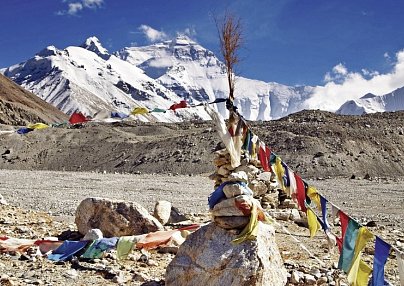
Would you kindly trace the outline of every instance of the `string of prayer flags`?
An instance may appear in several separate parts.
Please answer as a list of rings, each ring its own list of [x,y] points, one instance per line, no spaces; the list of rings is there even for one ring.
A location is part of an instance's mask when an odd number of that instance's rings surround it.
[[[310,238],[313,238],[321,227],[320,223],[318,222],[316,214],[314,213],[312,209],[308,208],[306,213],[307,215],[308,224],[310,232]]]
[[[384,267],[386,263],[391,249],[391,245],[387,243],[378,237],[376,237],[375,248],[373,267],[373,272],[371,281],[370,286],[384,285],[385,278],[384,277]]]
[[[149,109],[148,109],[145,107],[135,107],[131,112],[132,115],[142,115],[146,114],[150,112]]]
[[[374,236],[367,228],[362,226],[359,229],[357,238],[355,244],[354,252],[350,268],[349,268],[347,280],[352,285],[364,285],[366,286],[369,280],[369,274],[370,272],[366,269],[370,268],[365,262],[361,260],[361,253],[363,249],[366,245]],[[362,267],[360,266],[362,263]]]

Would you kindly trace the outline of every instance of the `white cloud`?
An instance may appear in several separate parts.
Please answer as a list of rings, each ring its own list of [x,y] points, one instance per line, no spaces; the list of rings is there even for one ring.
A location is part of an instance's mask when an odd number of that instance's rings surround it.
[[[74,16],[76,15],[85,8],[94,10],[100,8],[104,4],[104,0],[84,0],[72,1],[64,0],[62,1],[68,4],[67,10],[62,10],[55,13],[58,15],[69,15]]]
[[[168,37],[163,31],[159,31],[147,25],[143,24],[137,28],[144,34],[148,41],[153,42],[164,40],[168,39]]]
[[[75,3],[69,3],[68,6],[67,14],[71,15],[75,15],[80,11],[83,9],[83,5],[81,3],[77,2]]]
[[[382,74],[377,71],[370,71],[362,68],[361,72],[349,72],[344,65],[339,64],[334,67],[331,72],[326,73],[324,79],[327,83],[323,86],[318,86],[314,88],[314,93],[304,104],[304,108],[309,109],[322,109],[331,111],[335,111],[344,103],[348,100],[357,99],[370,92],[376,95],[381,95],[386,94],[396,89],[404,86],[404,49],[396,53],[392,70],[386,73]],[[387,56],[383,56],[388,60]]]
[[[335,74],[346,75],[348,72],[346,67],[341,63],[339,63],[339,64],[333,67],[333,71]]]

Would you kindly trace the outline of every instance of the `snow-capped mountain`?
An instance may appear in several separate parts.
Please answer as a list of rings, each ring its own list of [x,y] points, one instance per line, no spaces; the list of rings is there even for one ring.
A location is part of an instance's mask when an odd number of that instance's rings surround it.
[[[167,109],[174,103],[178,102],[183,99],[148,76],[139,68],[110,54],[99,42],[97,38],[91,37],[84,42],[80,47],[71,46],[63,50],[59,50],[53,46],[49,46],[27,61],[2,70],[3,74],[17,83],[68,114],[78,110],[90,116],[101,110],[119,111],[128,113],[135,107],[140,106],[152,109],[156,107]],[[200,118],[208,118],[207,113],[191,109],[184,109],[176,112],[158,113],[147,114],[143,120],[152,121],[179,121],[183,118],[192,118],[196,116]]]
[[[133,47],[125,48],[115,53],[118,57],[140,68],[148,75],[167,88],[191,102],[199,102],[228,96],[228,88],[224,64],[211,52],[185,36],[179,36],[175,39],[143,47]],[[308,97],[312,91],[313,87],[291,87],[275,83],[271,83],[240,77],[236,77],[235,104],[243,116],[250,120],[268,120],[281,117],[293,112],[299,111],[300,102]],[[222,114],[226,114],[225,105],[219,105],[219,110]]]
[[[390,93],[380,96],[369,93],[360,98],[356,100],[352,100],[348,101],[341,106],[335,113],[347,115],[360,115],[366,113],[370,113],[390,111],[404,110],[404,87],[397,89]]]
[[[185,98],[190,104],[210,101],[228,96],[228,90],[224,66],[213,53],[185,36],[179,36],[172,40],[148,46],[125,48],[115,53],[109,53],[96,37],[90,37],[81,46],[71,46],[62,50],[52,46],[46,48],[27,61],[1,70],[2,73],[22,86],[68,114],[78,110],[90,116],[100,110],[128,112],[134,107],[143,106],[152,109],[157,107],[165,109]],[[281,117],[300,110],[301,102],[311,95],[312,87],[291,87],[279,84],[238,77],[236,83],[236,98],[235,103],[242,115],[249,120],[268,120]],[[202,108],[189,108],[173,112],[148,114],[143,120],[178,121],[187,118],[209,118]],[[217,107],[221,114],[226,115],[225,104],[218,104]]]

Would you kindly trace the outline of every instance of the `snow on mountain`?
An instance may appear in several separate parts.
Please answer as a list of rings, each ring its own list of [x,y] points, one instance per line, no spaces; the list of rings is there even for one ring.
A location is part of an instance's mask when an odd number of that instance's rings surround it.
[[[336,112],[337,114],[352,115],[359,115],[367,113],[385,112],[401,110],[404,110],[404,87],[397,89],[390,93],[380,96],[369,93],[360,98],[356,100],[352,100],[348,101],[341,106]]]
[[[40,52],[26,62],[12,66],[1,71],[5,75],[17,83],[68,114],[78,110],[86,114],[91,115],[101,110],[128,112],[134,107],[143,106],[152,109],[156,107],[167,108],[174,103],[179,102],[181,98],[148,76],[139,68],[110,54],[99,42],[97,38],[91,37],[84,42],[80,47],[71,46],[63,50],[50,46]],[[199,110],[187,109],[180,110],[175,113],[170,111],[166,113],[153,113],[145,115],[143,120],[150,121],[179,121],[183,118],[208,118],[207,114]]]
[[[133,47],[125,48],[115,53],[118,57],[140,68],[148,75],[164,86],[190,102],[196,103],[228,96],[228,88],[225,67],[213,53],[185,36],[179,36],[175,39],[143,47]],[[248,120],[268,120],[281,117],[299,110],[299,102],[309,96],[311,91],[310,87],[295,88],[275,83],[271,83],[240,77],[236,77],[235,104],[239,109],[240,113]],[[219,105],[218,109],[224,115],[226,114],[225,105]]]

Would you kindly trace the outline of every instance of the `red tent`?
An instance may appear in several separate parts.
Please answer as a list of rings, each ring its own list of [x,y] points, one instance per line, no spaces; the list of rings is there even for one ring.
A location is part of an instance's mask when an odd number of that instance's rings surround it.
[[[69,120],[70,124],[75,124],[87,122],[89,120],[80,112],[76,112],[72,114]]]

